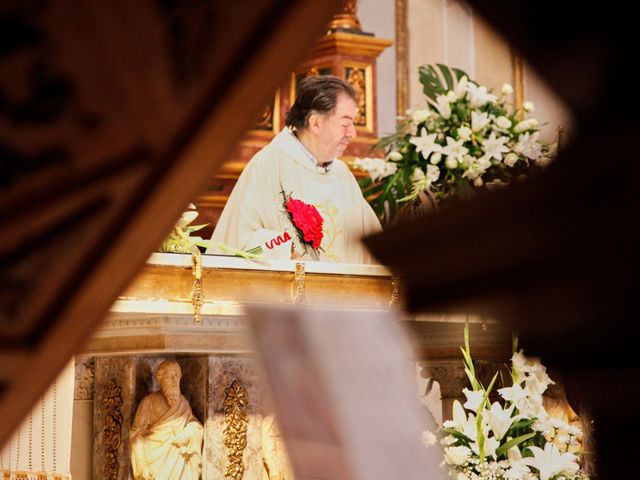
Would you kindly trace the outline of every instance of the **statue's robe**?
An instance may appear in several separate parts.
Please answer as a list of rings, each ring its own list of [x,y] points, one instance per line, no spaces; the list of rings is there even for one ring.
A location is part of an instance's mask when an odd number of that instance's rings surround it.
[[[198,480],[200,475],[203,432],[203,427],[194,416],[186,398],[182,394],[176,405],[169,407],[162,393],[156,392],[144,397],[137,410],[131,432],[132,459],[132,466],[135,479],[146,479],[144,472],[150,472],[155,480]],[[180,435],[189,439],[186,445],[178,447],[173,443]]]
[[[359,240],[364,236],[381,230],[378,218],[364,198],[357,182],[345,163],[336,159],[326,168],[318,166],[316,160],[289,129],[285,128],[267,145],[248,162],[228,200],[211,240],[239,250],[247,250],[278,236],[288,230],[290,237],[295,234],[285,213],[282,192],[317,208],[324,220],[323,234],[319,261],[355,263],[373,263],[373,258]],[[263,248],[266,258],[290,259],[291,248]],[[207,253],[225,253],[212,247]],[[303,257],[307,261],[313,258]]]

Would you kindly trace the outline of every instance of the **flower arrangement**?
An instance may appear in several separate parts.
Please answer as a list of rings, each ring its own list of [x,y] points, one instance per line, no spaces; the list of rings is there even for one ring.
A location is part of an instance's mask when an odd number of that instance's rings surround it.
[[[385,158],[357,158],[354,162],[355,167],[369,172],[369,177],[360,181],[363,192],[384,224],[393,220],[403,209],[411,207],[434,207],[443,200],[467,196],[475,189],[489,185],[510,183],[524,174],[540,168],[554,155],[554,147],[539,141],[539,122],[534,118],[523,118],[535,109],[531,102],[524,102],[522,109],[516,109],[508,102],[513,90],[508,84],[503,86],[500,95],[494,95],[486,88],[469,79],[463,71],[439,64],[421,66],[419,79],[423,85],[427,103],[427,108],[407,112],[406,116],[399,118],[399,127],[396,134],[383,138],[378,146],[384,150]]]
[[[195,205],[189,204],[188,209],[183,213],[171,232],[160,246],[159,251],[165,253],[188,253],[199,254],[198,245],[206,246],[205,242],[201,237],[191,236],[191,234],[207,226],[207,224],[197,225],[190,225],[199,216]]]
[[[319,260],[319,251],[321,251],[321,244],[323,237],[323,227],[324,219],[318,211],[316,207],[294,198],[289,194],[281,192],[284,200],[283,203],[285,213],[296,233],[297,240],[296,244],[301,247],[305,254],[309,254],[314,260]]]
[[[469,346],[468,324],[464,331],[465,347],[462,351],[466,373],[472,388],[463,391],[467,400],[465,404],[455,401],[453,408],[453,419],[444,422],[440,441],[444,450],[444,463],[455,480],[491,479],[496,480],[583,480],[589,478],[580,469],[579,465],[582,431],[577,427],[548,414],[543,404],[543,394],[549,385],[554,383],[547,374],[545,367],[535,360],[528,359],[518,350],[515,341],[511,367],[512,386],[499,389],[498,393],[503,401],[491,403],[489,397],[498,376],[497,372],[486,389],[477,378]],[[428,446],[434,445],[438,439],[433,432],[423,432],[423,442]]]

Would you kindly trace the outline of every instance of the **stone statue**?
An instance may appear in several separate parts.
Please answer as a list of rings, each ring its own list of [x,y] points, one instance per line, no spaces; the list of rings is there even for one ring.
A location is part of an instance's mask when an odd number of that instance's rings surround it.
[[[161,389],[144,397],[137,409],[130,436],[131,448],[131,458],[134,480],[196,480],[200,479],[201,463],[201,454],[203,435],[203,426],[194,416],[188,401],[180,392],[181,369],[178,363],[172,360],[164,360],[157,369],[156,377]]]
[[[262,422],[262,442],[263,480],[294,480],[293,470],[289,461],[282,437],[273,414],[264,415]]]

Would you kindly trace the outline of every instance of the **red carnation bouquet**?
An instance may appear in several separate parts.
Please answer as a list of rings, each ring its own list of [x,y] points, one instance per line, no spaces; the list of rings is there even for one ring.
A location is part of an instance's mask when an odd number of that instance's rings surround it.
[[[291,194],[288,195],[281,191],[283,196],[285,212],[293,225],[297,234],[298,242],[302,248],[316,260],[319,260],[319,251],[323,251],[320,246],[323,238],[323,226],[324,220],[315,206],[306,203],[300,200],[292,198]]]

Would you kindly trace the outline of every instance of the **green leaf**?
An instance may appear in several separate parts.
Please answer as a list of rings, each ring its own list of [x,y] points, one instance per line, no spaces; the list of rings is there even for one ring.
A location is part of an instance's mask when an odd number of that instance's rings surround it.
[[[529,433],[510,440],[505,443],[499,447],[496,451],[496,455],[499,456],[505,454],[509,449],[522,443],[526,441],[535,436],[535,432]]]
[[[464,71],[441,64],[432,65],[432,63],[419,67],[419,77],[423,87],[423,91],[428,98],[436,102],[437,95],[445,94],[450,90],[454,89],[459,79],[466,75]]]
[[[202,229],[209,225],[208,223],[204,224],[191,226],[187,226],[185,229],[185,231],[189,234],[193,232],[195,232]]]

